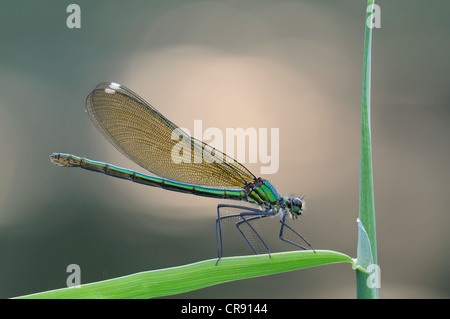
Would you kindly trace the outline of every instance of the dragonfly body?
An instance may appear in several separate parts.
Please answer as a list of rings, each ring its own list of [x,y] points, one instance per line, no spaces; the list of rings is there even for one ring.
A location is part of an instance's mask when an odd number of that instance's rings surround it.
[[[255,204],[261,205],[263,209],[278,207],[283,200],[272,186],[267,180],[262,181],[258,186],[254,185],[248,194],[245,189],[223,189],[210,187],[206,187],[190,184],[182,183],[162,178],[141,173],[106,163],[95,161],[69,154],[59,153],[51,154],[51,160],[55,165],[63,167],[79,167],[88,170],[131,181],[148,186],[157,187],[167,190],[207,197],[245,201]]]
[[[74,155],[61,153],[56,153],[51,155],[51,162],[57,166],[66,167],[79,167],[91,171],[105,174],[111,176],[128,180],[140,184],[161,188],[172,191],[200,196],[244,201],[261,206],[262,210],[276,210],[289,204],[289,202],[279,195],[269,181],[259,178],[252,184],[247,185],[246,189],[224,189],[187,184],[141,173],[131,170],[106,163],[92,160]]]
[[[198,196],[244,201],[258,206],[254,208],[232,205],[219,205],[217,210],[216,229],[219,261],[223,253],[222,244],[221,221],[230,218],[239,218],[236,226],[255,253],[257,252],[240,226],[247,225],[271,254],[269,248],[250,223],[257,219],[276,215],[281,212],[280,239],[302,249],[306,248],[283,237],[283,232],[286,227],[308,244],[312,248],[308,241],[284,222],[288,212],[295,220],[303,211],[303,201],[298,198],[283,198],[268,181],[254,175],[238,162],[201,141],[194,139],[182,132],[178,131],[179,128],[132,91],[116,83],[100,83],[89,95],[86,102],[86,108],[91,119],[103,135],[122,153],[146,169],[161,177],[144,174],[139,172],[65,153],[54,153],[49,157],[54,165],[65,167],[78,167],[145,185]],[[200,151],[205,161],[174,161],[172,149],[182,139],[188,141],[190,149]],[[227,208],[239,209],[241,213],[222,216],[219,210]],[[174,138],[174,132],[178,132]]]

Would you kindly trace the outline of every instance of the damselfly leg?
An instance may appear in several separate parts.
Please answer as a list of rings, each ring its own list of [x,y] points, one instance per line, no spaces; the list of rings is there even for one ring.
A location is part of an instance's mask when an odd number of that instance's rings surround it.
[[[219,204],[217,208],[218,216],[216,220],[216,235],[217,239],[218,259],[216,265],[223,256],[223,248],[222,231],[221,222],[224,220],[234,218],[239,218],[239,221],[235,224],[238,230],[249,245],[252,250],[255,254],[258,254],[255,248],[241,227],[242,225],[246,225],[252,233],[256,235],[257,240],[264,246],[270,257],[270,250],[268,246],[259,234],[255,229],[250,222],[270,216],[274,216],[271,213],[262,211],[259,209],[242,206],[234,205],[229,205]],[[221,215],[220,211],[227,208],[236,209],[240,211],[240,213],[233,214],[222,216]]]
[[[281,226],[279,236],[279,238],[283,241],[293,245],[304,250],[308,250],[305,247],[292,241],[285,238],[284,237],[284,231],[285,227],[291,231],[300,238],[315,252],[315,250],[309,242],[301,235],[291,227],[285,222],[287,211],[284,211],[280,219]]]

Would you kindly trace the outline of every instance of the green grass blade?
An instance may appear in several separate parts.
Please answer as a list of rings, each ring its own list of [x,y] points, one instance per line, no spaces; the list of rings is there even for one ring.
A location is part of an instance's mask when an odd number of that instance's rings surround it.
[[[175,267],[138,273],[104,281],[82,285],[76,288],[66,288],[39,293],[18,297],[19,298],[68,299],[75,298],[88,299],[149,298],[167,296],[186,292],[226,282],[262,276],[311,267],[336,263],[350,263],[354,267],[354,261],[351,257],[338,252],[323,250],[317,250],[315,254],[313,251],[299,251],[276,253],[271,254],[271,258],[266,255],[247,256],[222,258],[216,267],[216,259],[206,260],[191,264]]]
[[[357,260],[357,266],[366,268],[369,264],[377,264],[376,230],[375,227],[375,212],[373,182],[372,159],[372,152],[370,118],[371,58],[372,36],[372,31],[373,27],[371,23],[367,23],[368,19],[373,15],[370,9],[366,14],[363,64],[361,116],[361,147],[360,170],[360,196],[359,219],[358,251]],[[367,283],[370,275],[356,268],[357,288],[357,298],[378,298],[378,289],[375,287],[370,287]],[[375,0],[368,0],[368,8],[372,9]]]

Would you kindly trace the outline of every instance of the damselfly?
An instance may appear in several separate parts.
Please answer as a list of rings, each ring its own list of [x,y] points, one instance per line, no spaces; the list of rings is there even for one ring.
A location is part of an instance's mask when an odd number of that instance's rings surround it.
[[[268,180],[255,176],[241,164],[229,156],[201,141],[191,137],[131,90],[114,82],[100,83],[87,97],[86,106],[87,113],[100,132],[122,153],[145,169],[161,177],[150,176],[131,170],[69,154],[55,153],[49,157],[56,166],[71,167],[78,167],[154,187],[201,196],[250,202],[254,207],[221,204],[217,207],[216,230],[218,261],[223,257],[222,232],[221,222],[227,219],[237,218],[236,227],[256,255],[256,249],[242,229],[245,224],[270,255],[270,248],[252,225],[255,220],[280,214],[281,227],[279,234],[280,239],[301,249],[307,248],[284,237],[285,228],[289,230],[314,250],[308,241],[285,222],[288,214],[295,220],[302,214],[304,204],[301,198],[280,196]],[[181,141],[188,142],[188,148],[182,151],[175,149]],[[235,214],[221,215],[229,207],[240,212]],[[178,152],[187,152],[180,158],[173,158]]]

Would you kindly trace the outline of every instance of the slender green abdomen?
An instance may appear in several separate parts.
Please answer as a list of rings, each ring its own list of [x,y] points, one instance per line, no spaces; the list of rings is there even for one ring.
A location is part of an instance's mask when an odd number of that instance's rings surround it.
[[[141,184],[149,186],[157,187],[173,191],[192,194],[200,196],[218,198],[238,200],[245,200],[247,199],[245,191],[242,189],[220,189],[181,183],[153,176],[148,175],[102,162],[93,161],[88,159],[79,157],[74,155],[58,153],[58,154],[51,154],[51,160],[56,166],[71,167],[81,167],[81,168],[132,181]]]

